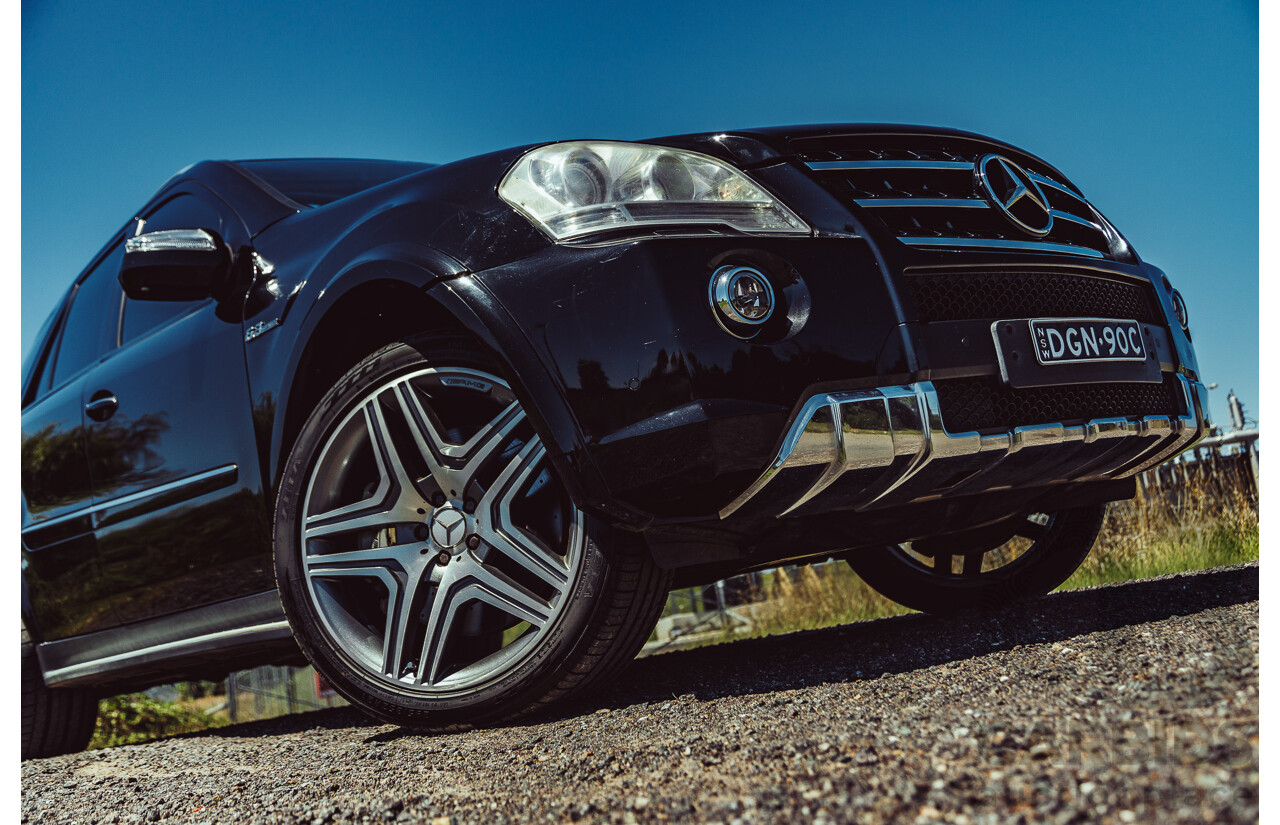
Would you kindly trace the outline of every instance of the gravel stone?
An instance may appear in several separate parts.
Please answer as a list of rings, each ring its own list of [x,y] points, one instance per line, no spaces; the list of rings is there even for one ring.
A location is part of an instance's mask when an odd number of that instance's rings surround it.
[[[21,810],[23,822],[224,823],[381,825],[388,824],[710,822],[953,823],[957,825],[1254,822],[1258,816],[1258,571],[1250,564],[1059,594],[999,613],[940,618],[912,615],[643,658],[595,699],[519,725],[434,736],[373,722],[350,708],[320,711],[154,742],[22,763]]]

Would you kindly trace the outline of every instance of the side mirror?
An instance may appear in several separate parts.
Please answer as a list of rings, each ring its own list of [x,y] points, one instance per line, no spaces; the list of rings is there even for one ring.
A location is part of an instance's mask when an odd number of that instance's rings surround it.
[[[216,233],[203,229],[175,229],[151,232],[127,238],[119,279],[126,295],[132,300],[166,301],[189,301],[203,299],[214,294],[230,274],[231,253]]]

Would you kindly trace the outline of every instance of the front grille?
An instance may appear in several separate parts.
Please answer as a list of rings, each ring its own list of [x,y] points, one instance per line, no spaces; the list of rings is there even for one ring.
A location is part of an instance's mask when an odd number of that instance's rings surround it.
[[[1128,251],[1086,200],[1054,171],[1033,158],[972,139],[952,136],[857,135],[793,140],[792,146],[823,186],[844,203],[864,210],[902,243],[919,248],[942,249],[980,247],[1058,253],[1097,258],[1130,259]],[[1053,216],[1051,229],[1046,235],[1033,235],[1016,226],[1000,209],[993,207],[976,183],[975,167],[987,153],[1007,156],[1031,174],[1047,200]]]
[[[905,278],[920,321],[937,321],[1061,317],[1090,317],[1132,319],[1146,323],[1163,323],[1148,289],[1140,284],[1097,275],[1072,272],[959,272],[931,271],[919,273],[908,272]]]
[[[1167,375],[1162,383],[1105,383],[1018,389],[1010,388],[994,377],[939,380],[933,383],[938,394],[941,413],[946,432],[953,433],[1010,429],[1017,426],[1054,423],[1077,424],[1094,418],[1135,417],[1150,415],[1176,416],[1185,414],[1183,398],[1175,376]]]

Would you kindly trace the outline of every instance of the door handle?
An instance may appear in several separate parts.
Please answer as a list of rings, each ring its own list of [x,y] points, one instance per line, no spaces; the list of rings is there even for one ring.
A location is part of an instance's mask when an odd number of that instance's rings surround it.
[[[118,400],[114,394],[105,390],[99,390],[84,407],[86,413],[92,420],[100,422],[105,421],[112,417],[118,409],[119,404]]]

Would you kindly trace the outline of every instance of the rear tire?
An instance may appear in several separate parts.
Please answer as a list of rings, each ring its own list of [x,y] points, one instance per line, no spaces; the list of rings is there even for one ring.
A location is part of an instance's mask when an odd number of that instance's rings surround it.
[[[349,371],[321,400],[302,429],[284,471],[275,517],[275,568],[282,602],[301,649],[336,690],[367,713],[388,722],[433,731],[504,721],[532,712],[605,682],[634,657],[652,630],[669,590],[670,574],[656,567],[641,537],[619,531],[576,509],[551,471],[545,451],[495,359],[464,338],[425,336],[382,348]]]
[[[1047,594],[1065,582],[1086,558],[1098,537],[1106,507],[1101,504],[1051,513],[1044,523],[1032,517],[1016,527],[1016,534],[1032,541],[1013,559],[987,559],[1001,553],[1012,555],[1012,540],[983,548],[966,546],[949,555],[946,536],[928,542],[931,565],[903,544],[852,551],[845,560],[868,585],[887,598],[912,609],[933,614],[950,614],[969,609],[997,609]]]
[[[34,647],[25,641],[25,629],[21,657],[21,695],[22,729],[21,759],[40,758],[81,751],[86,747],[93,733],[98,713],[98,701],[95,692],[81,688],[50,688],[45,685]]]

